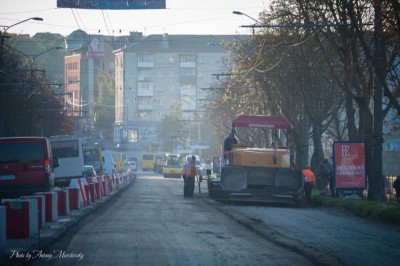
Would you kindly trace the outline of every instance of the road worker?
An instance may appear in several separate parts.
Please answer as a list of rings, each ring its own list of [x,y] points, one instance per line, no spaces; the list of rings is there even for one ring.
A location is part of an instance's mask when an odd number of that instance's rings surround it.
[[[311,193],[313,188],[315,184],[315,176],[313,172],[310,167],[311,166],[307,166],[302,170],[305,179],[304,188],[306,200],[307,203],[311,203]]]

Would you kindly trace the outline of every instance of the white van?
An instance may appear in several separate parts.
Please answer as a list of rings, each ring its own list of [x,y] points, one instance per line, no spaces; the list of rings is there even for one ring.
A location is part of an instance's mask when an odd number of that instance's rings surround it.
[[[110,176],[116,172],[115,164],[113,159],[112,152],[113,151],[107,150],[102,152],[104,166],[103,171],[104,175],[110,175]]]
[[[55,168],[54,175],[54,180],[55,186],[65,187],[69,185],[72,178],[73,179],[82,178],[84,174],[84,163],[82,146],[82,142],[81,138],[72,136],[53,136],[49,138],[51,146],[53,156],[58,158],[59,167]]]

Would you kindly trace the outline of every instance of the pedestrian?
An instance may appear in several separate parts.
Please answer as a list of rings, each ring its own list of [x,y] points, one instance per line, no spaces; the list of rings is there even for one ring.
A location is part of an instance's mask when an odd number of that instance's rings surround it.
[[[393,184],[393,188],[395,189],[396,193],[396,198],[398,203],[400,203],[400,177],[399,174],[396,178],[396,179]]]
[[[186,176],[187,192],[187,196],[189,197],[193,197],[194,192],[195,178],[197,173],[196,172],[196,164],[195,166],[196,157],[192,155],[191,160],[189,166],[189,172],[187,178]]]
[[[332,172],[332,167],[327,157],[325,157],[323,161],[319,164],[318,173],[318,178],[317,187],[320,191],[321,190],[325,189],[328,185],[329,183],[329,186],[332,197],[335,197],[335,191],[333,183]]]
[[[310,167],[311,166],[307,166],[302,170],[305,179],[304,188],[306,200],[307,203],[311,203],[311,193],[313,188],[315,184],[315,176],[313,172]]]
[[[234,137],[235,130],[232,130],[228,137],[225,139],[224,144],[224,163],[225,165],[229,165],[231,163],[231,159],[232,145],[234,144],[238,144],[238,142],[235,136]]]
[[[188,197],[188,187],[187,178],[189,177],[190,173],[189,171],[191,162],[192,161],[192,157],[191,156],[187,156],[186,161],[183,167],[182,172],[182,177],[184,181],[184,197]]]

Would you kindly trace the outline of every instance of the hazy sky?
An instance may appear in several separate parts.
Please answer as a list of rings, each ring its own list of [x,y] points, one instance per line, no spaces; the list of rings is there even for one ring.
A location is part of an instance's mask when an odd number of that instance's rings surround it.
[[[22,33],[33,35],[38,32],[44,32],[59,33],[63,35],[67,35],[80,28],[90,34],[94,34],[115,35],[127,35],[131,31],[140,31],[146,35],[163,33],[176,34],[251,34],[251,28],[241,28],[240,25],[251,25],[255,22],[244,15],[234,15],[232,11],[240,11],[256,19],[261,11],[268,6],[268,0],[166,0],[167,10],[130,10],[126,11],[114,10],[98,10],[68,9],[56,7],[57,0],[0,0],[0,26],[9,26],[31,17],[41,17],[44,21],[35,21],[31,20],[9,28],[7,32]]]

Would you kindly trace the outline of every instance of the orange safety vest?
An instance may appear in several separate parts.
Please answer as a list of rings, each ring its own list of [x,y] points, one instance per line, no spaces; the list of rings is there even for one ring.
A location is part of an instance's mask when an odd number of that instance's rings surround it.
[[[315,183],[315,178],[314,174],[311,169],[307,168],[306,168],[302,171],[303,173],[303,174],[305,177],[305,182],[310,182]]]
[[[196,175],[196,169],[195,165],[191,163],[189,167],[189,172],[191,177],[195,177]]]

